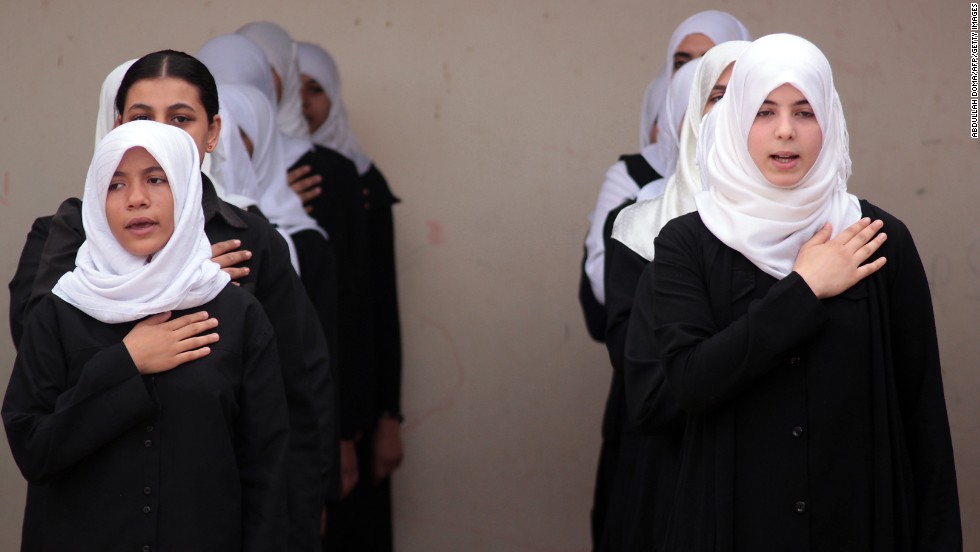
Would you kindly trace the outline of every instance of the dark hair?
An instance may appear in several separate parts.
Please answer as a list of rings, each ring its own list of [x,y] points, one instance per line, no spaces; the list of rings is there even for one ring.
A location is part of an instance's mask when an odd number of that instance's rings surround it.
[[[161,50],[141,57],[129,68],[122,80],[115,98],[116,109],[120,114],[124,113],[126,97],[131,86],[141,80],[165,77],[178,78],[197,88],[209,122],[213,122],[219,110],[218,93],[215,81],[211,73],[203,63],[191,55],[176,50]]]

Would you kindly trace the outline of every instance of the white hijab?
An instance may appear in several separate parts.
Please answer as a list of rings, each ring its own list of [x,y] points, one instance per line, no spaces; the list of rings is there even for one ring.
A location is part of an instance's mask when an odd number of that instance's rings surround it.
[[[290,189],[286,180],[286,165],[279,142],[280,134],[276,127],[274,107],[263,93],[254,87],[243,85],[226,87],[222,85],[220,100],[237,122],[238,127],[249,137],[253,145],[253,152],[250,160],[258,186],[258,205],[271,222],[290,235],[305,230],[315,230],[326,238],[326,232],[306,212],[298,196]]]
[[[367,172],[371,164],[371,160],[361,149],[356,139],[341,97],[341,84],[339,72],[334,60],[327,51],[315,44],[303,42],[297,42],[297,51],[300,73],[308,76],[322,86],[331,102],[331,107],[328,117],[321,126],[312,132],[312,138],[315,143],[339,152],[352,161],[361,175]]]
[[[256,176],[249,160],[248,153],[239,131],[239,126],[234,115],[227,105],[226,97],[234,93],[229,89],[238,85],[220,84],[218,89],[220,109],[219,114],[222,120],[222,126],[217,146],[210,155],[209,175],[215,188],[222,199],[242,209],[257,205],[260,194]]]
[[[851,172],[847,129],[839,97],[835,89],[829,62],[817,47],[803,38],[787,34],[776,34],[760,38],[746,49],[735,64],[726,96],[704,120],[698,146],[698,158],[705,190],[696,195],[696,203],[702,219],[709,230],[725,244],[741,253],[761,270],[780,279],[790,273],[801,246],[828,221],[833,225],[833,236],[860,219],[861,213],[857,198],[847,193],[846,185]],[[747,143],[749,132],[759,107],[771,91],[787,83],[798,89],[808,100],[822,131],[823,147],[811,170],[793,188],[780,188],[769,183],[752,160]]]
[[[638,203],[623,210],[614,223],[613,236],[650,262],[654,256],[654,239],[666,223],[676,217],[695,210],[694,196],[702,190],[700,174],[697,164],[697,144],[703,111],[713,88],[719,77],[750,43],[746,41],[731,41],[716,45],[704,55],[694,74],[680,136],[679,155],[676,169],[662,188],[661,197],[646,197],[645,190],[654,186],[648,185],[637,195]]]
[[[266,56],[268,65],[279,75],[282,87],[281,97],[275,104],[277,109],[276,120],[279,129],[289,136],[304,138],[309,136],[308,124],[302,112],[302,102],[300,94],[301,83],[296,46],[289,33],[279,26],[270,22],[252,22],[235,32],[252,40],[260,47]]]
[[[687,63],[679,69],[670,81],[666,98],[662,105],[659,120],[658,141],[641,149],[640,153],[647,162],[665,179],[670,177],[676,168],[679,145],[679,129],[686,111],[695,72],[700,65],[701,59],[696,59]]]
[[[736,18],[730,14],[716,10],[708,10],[694,14],[683,21],[674,31],[669,41],[665,63],[647,89],[641,114],[640,139],[641,149],[650,144],[649,137],[651,129],[662,107],[669,83],[673,74],[674,56],[679,45],[690,34],[704,34],[716,44],[736,40],[752,41],[751,36],[746,27]]]
[[[62,276],[52,290],[54,294],[96,319],[106,323],[119,323],[132,321],[165,311],[194,308],[211,301],[231,279],[211,259],[211,247],[204,230],[204,217],[201,205],[202,189],[197,146],[191,137],[180,129],[152,121],[135,121],[120,126],[110,132],[97,147],[86,178],[82,216],[87,239],[78,250],[75,270]],[[108,186],[125,152],[136,147],[143,147],[153,156],[167,175],[174,202],[174,232],[167,244],[148,261],[148,257],[132,255],[117,242],[108,225],[105,208]]]
[[[96,122],[95,145],[97,146],[108,133],[114,128],[116,120],[119,115],[115,105],[115,98],[122,80],[128,70],[138,59],[132,59],[119,65],[105,78],[100,93],[99,109]]]

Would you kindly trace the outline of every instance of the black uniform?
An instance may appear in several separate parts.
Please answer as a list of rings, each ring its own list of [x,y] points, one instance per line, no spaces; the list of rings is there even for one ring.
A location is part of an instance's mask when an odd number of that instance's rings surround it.
[[[251,295],[229,284],[215,299],[197,308],[174,312],[175,317],[204,310],[219,320],[220,341],[214,343],[208,356],[150,376],[141,376],[122,340],[137,322],[106,324],[94,319],[50,293],[35,307],[26,328],[3,405],[3,418],[13,456],[31,486],[28,491],[33,507],[26,510],[22,551],[186,550],[190,551],[251,550],[258,552],[284,549],[287,538],[284,476],[289,424],[273,329],[260,305]]]
[[[665,551],[799,550],[962,550],[962,542],[955,473],[931,301],[924,271],[909,232],[900,221],[865,201],[861,203],[863,216],[882,219],[889,238],[871,259],[883,256],[889,260],[882,269],[836,297],[818,300],[797,272],[777,281],[716,238],[694,212],[669,222],[656,240],[656,257],[639,282],[628,337],[626,365],[659,358],[672,394],[687,413],[677,491],[667,532]],[[652,333],[659,352],[646,345]]]

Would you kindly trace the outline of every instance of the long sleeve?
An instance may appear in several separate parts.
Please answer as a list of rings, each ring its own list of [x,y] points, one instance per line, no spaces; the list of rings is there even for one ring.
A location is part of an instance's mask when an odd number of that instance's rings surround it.
[[[378,371],[378,407],[380,412],[397,416],[401,414],[401,392],[402,350],[397,289],[394,225],[391,205],[373,205],[368,214],[371,281],[371,291],[373,310],[374,333],[377,345],[375,360]],[[381,177],[385,190],[388,187]]]
[[[632,422],[642,433],[657,432],[680,422],[682,412],[666,381],[666,374],[661,363],[653,328],[653,297],[649,286],[637,286],[642,278],[651,276],[646,272],[652,264],[617,240],[611,239],[608,250],[610,261],[607,280],[607,306],[609,314],[609,328],[607,332],[607,346],[610,358],[615,368],[623,371],[627,409]]]
[[[641,278],[637,290],[638,301],[630,320],[631,337],[652,330],[660,351],[668,384],[682,407],[691,414],[710,411],[725,404],[775,365],[780,354],[804,342],[827,322],[828,316],[823,306],[798,274],[793,273],[772,285],[765,296],[750,303],[747,313],[723,328],[718,325],[715,308],[727,308],[731,301],[731,294],[723,291],[731,288],[732,283],[714,280],[732,272],[712,265],[715,259],[706,259],[699,234],[691,229],[698,226],[708,233],[696,212],[668,223],[655,241],[656,256]],[[645,362],[646,358],[631,358],[627,352],[627,362]]]
[[[9,313],[10,327],[15,349],[18,347],[26,322],[32,287],[39,268],[43,251],[53,216],[37,217],[29,232],[14,275],[8,285],[10,294]]]
[[[25,319],[41,299],[45,297],[64,274],[73,270],[78,249],[85,240],[85,235],[81,212],[81,199],[70,198],[61,203],[51,222],[48,237],[46,241],[31,291],[31,297],[25,315]]]
[[[286,516],[285,459],[289,441],[289,419],[274,335],[264,316],[253,316],[262,324],[250,324],[251,335],[246,336],[242,360],[244,364],[239,415],[236,424],[236,454],[242,490],[242,510],[243,550],[261,552],[286,549],[287,533]]]
[[[154,413],[156,406],[122,341],[96,352],[80,366],[73,367],[62,346],[62,332],[84,331],[81,327],[62,327],[54,304],[57,299],[49,297],[38,305],[25,331],[3,404],[3,420],[13,455],[24,477],[31,483],[43,483],[70,468]]]
[[[608,213],[627,200],[636,197],[639,187],[629,174],[625,162],[619,161],[610,167],[605,176],[604,181],[600,189],[595,207],[589,216],[590,225],[585,241],[586,256],[584,264],[584,269],[590,281],[594,298],[601,304],[605,305],[605,294],[603,274],[604,266],[605,245],[603,239],[603,229]]]
[[[962,537],[955,468],[941,373],[938,344],[931,299],[924,269],[908,229],[898,220],[886,215],[879,215],[886,221],[883,229],[889,236],[887,244],[901,247],[887,250],[888,292],[891,356],[915,486],[916,540],[915,551],[962,550]]]

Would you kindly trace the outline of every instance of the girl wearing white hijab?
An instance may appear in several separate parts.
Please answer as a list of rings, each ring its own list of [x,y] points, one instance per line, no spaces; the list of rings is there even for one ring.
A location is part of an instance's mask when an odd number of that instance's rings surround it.
[[[656,198],[663,190],[664,178],[673,173],[678,149],[676,134],[664,130],[656,143],[648,145],[637,156],[624,156],[608,170],[605,180],[600,190],[595,209],[589,214],[590,225],[585,241],[586,257],[584,263],[584,273],[588,278],[592,294],[599,305],[605,305],[604,273],[605,257],[605,247],[602,237],[603,227],[610,211],[633,199],[650,185],[655,186],[646,192]],[[671,116],[665,127],[679,127],[682,121],[695,71],[699,62],[696,60],[693,65],[682,67],[672,81],[665,106],[675,104],[670,110]],[[653,158],[662,159],[664,163],[650,163]],[[639,174],[645,166],[648,170],[644,176]],[[659,165],[657,170],[648,169]]]
[[[888,213],[847,193],[850,164],[847,128],[828,61],[811,42],[786,34],[763,37],[748,47],[735,62],[727,94],[703,122],[698,155],[705,190],[696,195],[697,211],[669,221],[655,241],[656,254],[638,284],[627,340],[626,365],[659,359],[669,388],[686,415],[678,484],[663,550],[680,551],[783,549],[836,550],[962,550],[962,543],[954,467],[928,283],[907,227]],[[650,334],[658,345],[656,352],[641,346]]]
[[[690,16],[677,27],[670,38],[664,64],[658,75],[647,88],[642,106],[640,128],[640,154],[624,155],[607,172],[593,211],[589,215],[590,226],[585,239],[585,256],[580,283],[579,299],[590,335],[598,341],[602,341],[605,325],[605,300],[602,274],[604,247],[602,240],[602,229],[609,211],[636,197],[642,187],[660,178],[668,178],[674,170],[677,154],[676,142],[657,145],[656,122],[665,107],[666,95],[673,77],[685,63],[701,56],[715,44],[735,40],[751,40],[748,30],[737,18],[725,12],[709,10]]]
[[[235,32],[250,39],[261,47],[273,72],[276,83],[276,103],[277,107],[276,120],[279,129],[289,136],[305,138],[309,136],[307,125],[302,113],[299,91],[300,83],[297,59],[296,46],[289,34],[279,26],[270,22],[252,22]]]
[[[666,60],[645,92],[641,112],[640,135],[640,145],[641,149],[655,142],[657,121],[664,103],[670,81],[683,64],[702,55],[715,44],[736,40],[751,41],[751,36],[746,27],[736,18],[730,14],[716,10],[707,10],[688,17],[674,30],[668,43]]]
[[[365,506],[359,508],[343,503],[335,505],[334,529],[328,532],[325,548],[367,550],[367,539],[376,539],[378,549],[391,549],[390,484],[389,475],[401,464],[403,453],[400,431],[401,344],[395,263],[394,228],[392,206],[398,202],[381,172],[361,150],[353,134],[340,93],[340,77],[334,60],[323,48],[309,43],[297,43],[302,82],[303,107],[313,138],[317,145],[340,153],[354,163],[359,174],[359,185],[366,228],[375,359],[376,384],[365,390],[365,397],[375,405],[364,419],[367,438],[360,442],[361,471],[372,476],[364,477],[351,502],[358,500]],[[328,205],[315,199],[309,203],[315,216],[320,215]]]
[[[613,368],[613,376],[605,412],[603,431],[605,448],[615,447],[615,463],[611,471],[610,495],[604,541],[610,550],[649,550],[662,537],[675,479],[678,436],[677,409],[673,402],[670,407],[651,411],[658,414],[665,411],[671,415],[651,422],[647,402],[634,400],[650,395],[647,380],[631,381],[623,366],[627,324],[637,281],[648,261],[612,237],[614,220],[618,229],[622,218],[643,205],[658,205],[671,196],[688,194],[685,184],[680,183],[681,175],[686,173],[683,158],[678,161],[678,168],[668,181],[662,179],[643,188],[637,198],[640,203],[611,211],[602,233],[606,247],[605,276],[607,324],[605,342]],[[748,42],[734,41],[716,45],[700,59],[686,65],[679,71],[671,86],[675,87],[686,71],[691,71],[692,83],[687,97],[673,91],[666,117],[677,124],[666,125],[660,135],[666,139],[670,138],[670,129],[682,125],[680,151],[695,150],[696,132],[703,112],[710,109],[724,93],[727,77],[726,69]],[[658,198],[641,201],[646,192],[656,189]],[[647,231],[651,249],[654,232]]]
[[[33,493],[45,496],[28,509],[25,527],[43,528],[43,533],[24,536],[44,550],[104,550],[147,546],[153,549],[278,550],[286,543],[283,473],[289,425],[273,330],[259,303],[247,291],[228,285],[229,277],[212,260],[200,206],[202,189],[197,146],[185,131],[155,122],[139,121],[116,128],[98,146],[86,179],[83,215],[87,239],[79,250],[76,270],[65,274],[35,309],[26,330],[2,407],[10,448]]]

